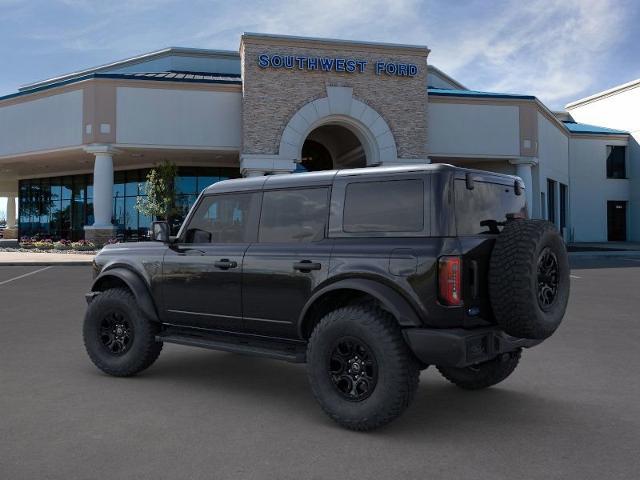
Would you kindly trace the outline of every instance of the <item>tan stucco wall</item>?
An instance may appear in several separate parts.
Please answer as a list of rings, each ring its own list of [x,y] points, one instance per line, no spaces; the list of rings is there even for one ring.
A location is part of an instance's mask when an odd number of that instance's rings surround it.
[[[426,141],[427,123],[427,48],[384,46],[346,42],[323,43],[317,40],[280,40],[267,37],[243,36],[241,47],[243,74],[243,140],[242,150],[244,154],[277,155],[282,133],[290,118],[307,103],[327,96],[327,86],[352,87],[353,98],[362,101],[382,116],[389,126],[396,142],[398,158],[423,159],[427,157]],[[258,56],[264,53],[285,55],[360,59],[368,62],[364,73],[349,73],[300,70],[296,68],[290,69],[259,68]],[[385,74],[375,75],[375,61],[417,64],[419,72],[413,77],[389,76]]]

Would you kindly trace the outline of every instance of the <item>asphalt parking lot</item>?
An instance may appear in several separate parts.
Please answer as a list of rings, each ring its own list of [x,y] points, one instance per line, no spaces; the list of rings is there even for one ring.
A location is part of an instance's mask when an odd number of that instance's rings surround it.
[[[570,307],[561,329],[547,342],[523,354],[523,361],[512,377],[496,387],[480,392],[466,392],[448,384],[431,368],[422,373],[421,385],[413,405],[397,422],[367,435],[343,430],[330,421],[315,403],[307,384],[304,366],[166,344],[158,362],[135,378],[112,378],[99,372],[87,359],[81,340],[81,323],[85,306],[83,295],[90,281],[90,267],[0,267],[0,479],[162,479],[351,479],[635,479],[640,475],[640,259],[574,260]]]

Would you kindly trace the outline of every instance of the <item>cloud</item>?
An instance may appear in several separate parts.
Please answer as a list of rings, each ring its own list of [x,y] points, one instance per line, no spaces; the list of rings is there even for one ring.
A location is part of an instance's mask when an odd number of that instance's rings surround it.
[[[262,2],[255,9],[237,5],[218,10],[209,18],[205,17],[206,25],[193,33],[192,40],[214,48],[222,43],[228,48],[237,48],[237,36],[243,31],[319,36],[419,44],[427,44],[432,50],[430,61],[472,88],[488,90],[534,94],[556,109],[566,101],[593,92],[607,55],[622,39],[633,5],[621,4],[620,0],[579,0],[475,1],[457,2],[400,0],[340,1],[288,1]]]
[[[460,26],[463,33],[455,35],[447,45],[434,45],[434,57],[442,68],[449,71],[474,88],[509,92],[532,93],[556,108],[567,100],[592,91],[598,79],[597,74],[607,59],[607,55],[623,39],[629,11],[614,0],[565,0],[561,2],[550,0],[529,0],[525,3],[520,2],[501,5],[500,14],[483,22],[472,21]]]
[[[639,5],[632,0],[459,0],[261,0],[234,2],[215,0],[116,0],[105,2],[90,0],[54,0],[30,7],[29,20],[14,35],[32,54],[49,55],[70,52],[69,60],[59,64],[60,71],[44,73],[38,77],[75,70],[92,64],[71,64],[73,60],[98,64],[123,57],[172,45],[237,50],[242,31],[392,42],[428,45],[432,50],[429,61],[471,88],[487,90],[535,94],[555,109],[564,102],[593,92],[605,77],[615,84],[631,79],[611,76],[611,55],[633,30],[631,23]],[[0,4],[17,5],[16,0],[0,0]]]

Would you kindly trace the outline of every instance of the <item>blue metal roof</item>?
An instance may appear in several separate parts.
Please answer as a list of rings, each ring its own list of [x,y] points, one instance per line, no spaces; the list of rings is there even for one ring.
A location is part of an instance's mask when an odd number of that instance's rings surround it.
[[[222,84],[242,84],[240,75],[192,72],[181,72],[171,71],[169,72],[131,73],[94,73],[57,82],[3,96],[0,97],[0,101],[7,99],[19,97],[42,91],[95,78],[125,79],[176,82],[197,83]]]
[[[220,83],[241,83],[241,76],[238,74],[228,74],[201,72],[180,71],[172,70],[165,72],[139,72],[120,74],[115,74],[97,73],[99,77],[107,75],[118,75],[118,78],[159,80],[172,81],[202,81]]]
[[[568,128],[571,133],[586,134],[623,135],[629,134],[629,132],[623,130],[619,130],[603,127],[580,123],[568,121],[563,121],[564,125]]]
[[[466,97],[491,98],[501,98],[522,99],[533,100],[537,97],[530,95],[514,94],[506,93],[488,92],[469,90],[446,89],[434,88],[427,88],[429,95],[443,96]]]

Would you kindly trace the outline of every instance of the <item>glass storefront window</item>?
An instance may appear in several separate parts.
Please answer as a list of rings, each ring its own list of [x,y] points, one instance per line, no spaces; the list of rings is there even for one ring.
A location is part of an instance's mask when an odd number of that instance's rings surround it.
[[[73,178],[68,176],[67,177],[63,177],[62,182],[62,200],[68,200],[72,199],[73,193]]]
[[[80,175],[73,178],[73,186],[72,199],[75,201],[84,201],[87,182],[86,181],[86,176]]]
[[[179,173],[175,180],[175,187],[177,195],[184,194],[194,194],[198,191],[197,188],[197,181],[198,177],[195,173],[194,169],[189,169],[183,172],[179,171]]]
[[[21,180],[19,186],[19,227],[21,236],[40,236],[56,240],[61,238],[76,240],[84,237],[83,226],[93,224],[93,174],[84,174],[71,176]],[[147,169],[115,172],[113,194],[113,223],[116,229],[116,236],[123,240],[140,240],[148,238],[148,230],[153,219],[139,213],[135,208],[137,197],[145,195]],[[177,194],[176,204],[177,214],[172,220],[173,231],[177,231],[189,210],[202,190],[212,184],[224,179],[239,177],[239,170],[232,168],[202,167],[179,167],[175,182]]]
[[[87,184],[86,189],[86,197],[89,199],[93,198],[93,175],[89,175],[86,179]]]
[[[132,197],[125,197],[125,237],[132,240],[137,240],[138,234],[138,212],[135,207],[136,203],[136,196]]]
[[[139,177],[137,169],[136,171],[129,171],[125,172],[126,174],[126,178],[124,194],[128,197],[131,196],[138,196],[138,191]]]
[[[125,195],[125,172],[121,171],[114,172],[113,195],[114,197],[123,198]]]
[[[125,224],[124,197],[113,197],[113,218],[112,220],[114,225],[118,231],[118,233],[124,233]]]
[[[61,213],[60,236],[63,238],[70,238],[71,230],[71,217],[72,219],[71,211],[72,205],[71,200],[63,199],[61,202]]]
[[[199,192],[203,190],[209,186],[219,181],[220,181],[221,178],[217,176],[202,176],[198,178],[198,189],[197,191]]]

